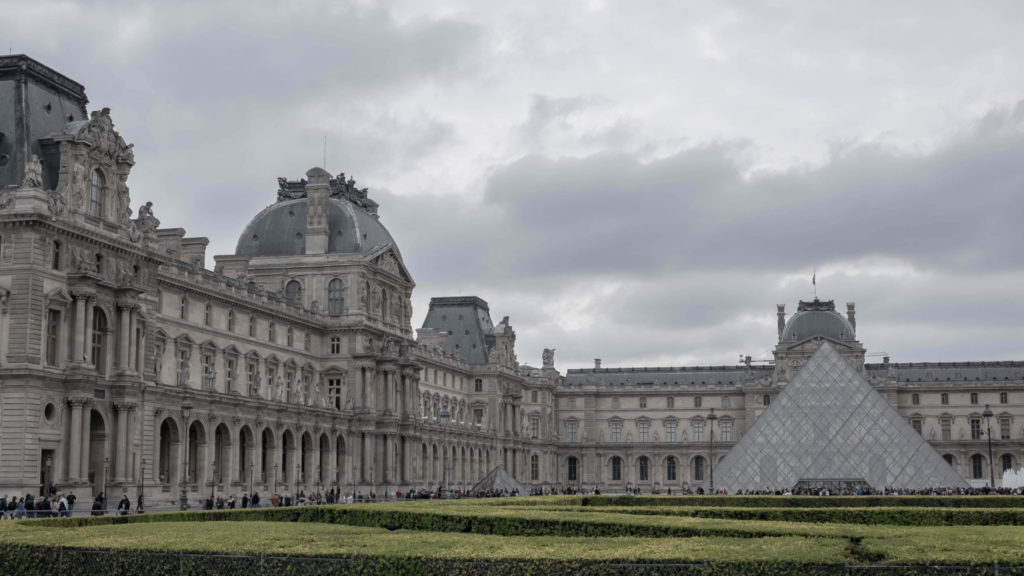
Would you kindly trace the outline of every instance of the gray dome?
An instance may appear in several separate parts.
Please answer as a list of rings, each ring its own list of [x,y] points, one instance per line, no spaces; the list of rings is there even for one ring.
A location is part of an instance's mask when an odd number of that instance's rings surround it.
[[[237,243],[235,255],[251,257],[304,255],[306,246],[307,214],[308,205],[305,198],[279,201],[260,212],[246,227]],[[330,197],[328,201],[328,253],[355,253],[368,254],[380,247],[390,245],[398,250],[391,235],[375,216],[346,199]]]
[[[855,341],[854,329],[846,318],[833,310],[802,310],[795,313],[786,323],[782,333],[781,339],[782,343],[799,341],[816,336],[823,336],[838,341]]]

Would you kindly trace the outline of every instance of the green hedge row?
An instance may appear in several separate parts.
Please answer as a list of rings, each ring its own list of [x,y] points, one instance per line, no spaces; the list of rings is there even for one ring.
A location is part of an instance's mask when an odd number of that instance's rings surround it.
[[[667,508],[642,506],[618,510],[623,513],[643,515],[665,515],[719,519],[822,523],[907,526],[945,526],[992,525],[1009,526],[1024,525],[1024,510],[996,509],[887,508],[869,508],[865,509],[849,508],[732,508],[728,507],[708,508]]]
[[[696,506],[774,508],[825,508],[844,507],[859,508],[884,507],[965,508],[1024,508],[1024,496],[860,496],[838,497],[796,496],[587,496],[561,502],[568,504],[575,501],[584,506]],[[504,505],[519,504],[522,499],[501,500]],[[536,504],[545,504],[544,499],[536,498]]]
[[[351,556],[347,557],[257,556],[128,550],[97,550],[24,546],[0,543],[0,574],[22,576],[49,576],[53,574],[72,576],[138,575],[153,576],[321,576],[337,574],[425,575],[442,574],[449,576],[504,575],[571,576],[582,574],[599,576],[676,574],[746,576],[760,575],[771,576],[805,575],[820,576],[867,574],[874,576],[893,574],[945,574],[986,575],[996,573],[1007,575],[1024,575],[1024,567],[984,565],[966,566],[886,566],[813,565],[771,562],[683,564],[661,563],[629,563],[564,559],[512,560],[487,560],[404,557]]]

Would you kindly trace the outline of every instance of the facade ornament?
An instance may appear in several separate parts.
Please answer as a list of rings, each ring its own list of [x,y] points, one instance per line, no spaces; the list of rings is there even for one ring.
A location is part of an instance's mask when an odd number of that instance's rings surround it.
[[[277,381],[276,400],[279,402],[286,402],[286,390],[285,385],[282,378],[279,376]]]
[[[118,174],[117,195],[117,212],[115,216],[121,225],[128,226],[132,212],[130,205],[130,195],[126,180],[128,176],[127,172],[122,172]]]
[[[0,291],[0,313],[7,313],[8,309],[8,304],[11,293],[10,289],[2,288]]]
[[[80,161],[76,161],[72,170],[71,197],[72,205],[72,209],[77,210],[81,210],[83,205],[86,185],[86,172],[85,168]]]
[[[5,189],[0,190],[0,210],[4,209],[11,205],[14,201],[14,197],[13,193],[11,189],[3,188]]]
[[[30,159],[26,164],[22,184],[22,188],[31,188],[42,189],[42,165],[37,155],[33,154]]]
[[[542,354],[543,368],[554,368],[554,355],[555,349],[549,349],[545,348]]]
[[[310,307],[310,312],[315,315],[319,314],[320,310],[320,305],[318,301],[317,300],[313,300]]]
[[[304,387],[301,382],[296,386],[296,390],[293,399],[295,404],[300,405],[305,405],[304,391]]]
[[[154,216],[152,208],[153,204],[151,201],[148,201],[139,208],[139,213],[136,221],[139,228],[143,233],[149,232],[153,232],[160,226],[160,221]]]

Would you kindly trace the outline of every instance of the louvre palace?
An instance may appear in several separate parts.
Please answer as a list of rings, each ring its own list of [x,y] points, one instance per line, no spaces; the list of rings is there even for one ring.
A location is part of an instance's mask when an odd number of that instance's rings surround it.
[[[488,302],[472,297],[433,297],[423,325],[413,330],[411,298],[415,283],[379,213],[380,207],[352,177],[312,168],[301,177],[268,182],[264,208],[241,231],[234,255],[214,255],[207,269],[206,239],[157,219],[159,206],[132,200],[128,182],[136,157],[106,108],[89,111],[84,86],[23,55],[0,56],[0,494],[40,493],[51,482],[88,502],[96,493],[143,495],[150,506],[177,506],[182,496],[194,507],[211,494],[340,492],[368,494],[445,486],[466,491],[499,466],[526,487],[656,491],[709,489],[713,473],[728,490],[787,487],[796,482],[830,479],[861,481],[872,486],[983,483],[1024,459],[1024,362],[871,363],[856,335],[855,305],[840,314],[832,301],[800,302],[790,317],[778,306],[778,340],[771,363],[748,360],[732,366],[607,368],[555,369],[554,350],[543,350],[540,368],[518,363],[515,332],[508,317],[493,320]]]

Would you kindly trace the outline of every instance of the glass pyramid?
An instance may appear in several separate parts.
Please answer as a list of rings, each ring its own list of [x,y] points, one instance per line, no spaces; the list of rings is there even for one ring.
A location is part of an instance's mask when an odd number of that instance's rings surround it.
[[[799,482],[803,485],[856,484],[862,481],[877,490],[887,487],[910,489],[938,487],[968,487],[967,482],[948,464],[832,345],[825,342],[782,390],[779,395],[714,470],[714,488],[732,493],[739,491],[793,488]],[[710,489],[705,480],[704,490]]]

